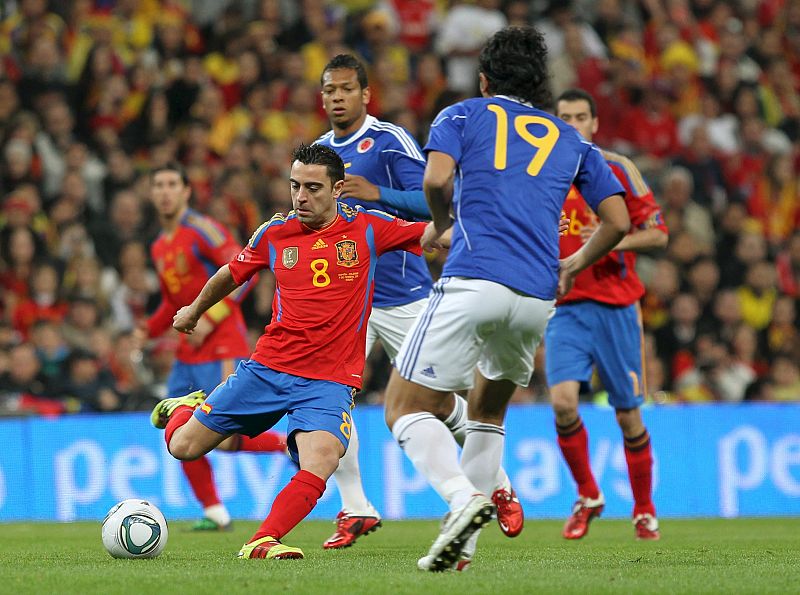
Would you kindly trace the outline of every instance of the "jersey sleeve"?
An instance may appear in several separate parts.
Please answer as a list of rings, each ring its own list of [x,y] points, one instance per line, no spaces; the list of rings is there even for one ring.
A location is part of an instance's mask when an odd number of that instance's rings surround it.
[[[608,197],[619,194],[625,196],[627,191],[614,174],[601,152],[595,145],[591,145],[586,152],[580,165],[574,183],[588,205],[597,213],[599,204]]]
[[[633,228],[641,230],[655,228],[659,229],[665,233],[668,233],[660,207],[656,201],[651,190],[634,164],[627,157],[617,160],[608,162],[613,172],[625,188],[626,192],[626,203]]]
[[[270,268],[271,264],[269,249],[269,245],[268,233],[270,222],[266,222],[259,227],[254,233],[244,248],[233,258],[228,263],[229,268],[234,280],[238,285],[242,285],[260,270]]]
[[[209,228],[214,230],[214,235],[210,234],[198,233],[199,239],[197,244],[200,254],[216,266],[220,267],[227,263],[236,255],[240,252],[241,248],[236,242],[228,231],[214,222],[208,221]]]
[[[450,155],[458,164],[462,155],[463,129],[466,123],[465,106],[461,102],[441,111],[432,123],[428,141],[424,149],[425,152],[436,151]]]
[[[395,250],[402,250],[421,255],[422,251],[420,240],[427,224],[423,222],[410,222],[379,211],[371,210],[366,212],[369,222],[375,231],[374,238],[376,249],[378,255]]]

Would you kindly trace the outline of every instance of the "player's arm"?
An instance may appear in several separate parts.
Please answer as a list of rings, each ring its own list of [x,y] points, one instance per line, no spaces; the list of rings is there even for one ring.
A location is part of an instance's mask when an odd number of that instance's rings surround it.
[[[241,251],[241,248],[226,229],[216,222],[208,219],[198,219],[196,224],[198,229],[197,238],[195,245],[201,257],[218,268],[226,264]],[[246,286],[242,286],[244,291],[240,290],[233,295],[226,297],[210,307],[203,315],[195,331],[195,335],[207,335],[231,315],[246,293]]]
[[[180,309],[174,318],[173,326],[176,330],[191,335],[199,319],[206,311],[247,281],[260,270],[269,267],[269,255],[265,248],[269,243],[265,238],[270,226],[273,221],[282,220],[282,216],[275,215],[272,220],[261,225],[255,232],[244,249],[216,272],[207,282],[196,298],[191,304]]]
[[[620,193],[608,197],[600,203],[597,211],[601,222],[589,240],[577,251],[568,257],[561,260],[558,289],[559,298],[565,296],[571,288],[576,275],[613,249],[623,238],[630,229],[630,220],[624,198]]]
[[[402,190],[373,184],[362,176],[346,174],[342,195],[343,198],[354,198],[359,200],[380,202],[416,217],[425,218],[430,217],[423,190]]]
[[[423,181],[423,190],[430,210],[432,221],[436,230],[440,235],[452,225],[452,220],[450,216],[450,207],[453,195],[453,181],[456,162],[453,157],[447,153],[436,151],[429,151]]]
[[[219,302],[237,288],[239,284],[235,281],[228,264],[219,269],[207,282],[199,294],[191,304],[180,309],[174,317],[173,328],[185,334],[192,334],[201,316],[210,308]]]

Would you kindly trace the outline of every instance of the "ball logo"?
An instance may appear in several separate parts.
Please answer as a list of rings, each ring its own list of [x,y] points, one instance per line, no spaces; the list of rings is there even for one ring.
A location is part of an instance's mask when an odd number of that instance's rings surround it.
[[[132,554],[139,555],[145,554],[156,547],[161,537],[161,528],[158,522],[153,518],[143,513],[138,513],[127,516],[120,525],[119,530],[119,540],[123,547]]]
[[[359,142],[357,146],[357,153],[364,153],[371,149],[374,145],[374,140],[368,137]]]

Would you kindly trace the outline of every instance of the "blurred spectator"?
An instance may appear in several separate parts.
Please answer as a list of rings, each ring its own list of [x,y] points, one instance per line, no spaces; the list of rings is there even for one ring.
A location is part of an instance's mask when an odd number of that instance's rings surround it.
[[[64,398],[77,402],[82,412],[89,412],[116,411],[122,408],[123,402],[119,394],[115,390],[113,376],[106,370],[102,368],[95,353],[81,349],[72,352],[67,363],[67,378],[62,394]]]
[[[772,394],[776,401],[797,401],[800,394],[800,368],[796,359],[781,355],[774,360],[771,373],[773,384]]]
[[[743,321],[756,330],[763,330],[770,322],[774,303],[777,298],[777,290],[775,284],[775,268],[770,262],[763,260],[754,263],[748,268],[745,278],[745,282],[738,290],[738,295],[740,302]]]
[[[30,343],[22,343],[11,348],[9,355],[8,368],[0,377],[0,411],[6,414],[35,413],[59,413],[64,410],[63,406],[52,398],[54,396],[45,378],[41,372],[41,364],[37,356],[34,346]]]
[[[442,21],[435,45],[436,52],[445,59],[448,85],[453,90],[471,95],[477,88],[477,73],[478,55],[483,44],[492,34],[506,26],[506,18],[499,9],[500,0],[478,0],[473,4],[459,1],[453,3]],[[322,71],[320,66],[315,72]],[[554,51],[551,47],[550,52]]]
[[[778,288],[784,293],[796,299],[800,298],[800,230],[796,230],[788,241],[785,249],[779,253],[776,259],[776,263],[778,278]]]

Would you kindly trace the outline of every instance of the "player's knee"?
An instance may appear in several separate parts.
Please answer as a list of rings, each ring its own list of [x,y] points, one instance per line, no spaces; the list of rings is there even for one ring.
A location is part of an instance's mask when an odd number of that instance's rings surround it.
[[[205,454],[191,438],[184,435],[176,433],[173,437],[168,446],[168,450],[173,457],[182,461],[190,461],[195,460],[201,457]]]

